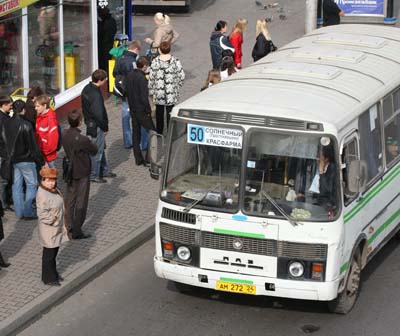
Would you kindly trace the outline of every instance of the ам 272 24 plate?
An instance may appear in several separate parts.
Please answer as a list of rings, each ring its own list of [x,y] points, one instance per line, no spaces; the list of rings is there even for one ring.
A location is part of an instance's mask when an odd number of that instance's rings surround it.
[[[226,282],[222,281],[217,281],[216,288],[217,290],[231,292],[244,294],[248,294],[255,295],[256,293],[256,286],[252,285],[243,284]]]

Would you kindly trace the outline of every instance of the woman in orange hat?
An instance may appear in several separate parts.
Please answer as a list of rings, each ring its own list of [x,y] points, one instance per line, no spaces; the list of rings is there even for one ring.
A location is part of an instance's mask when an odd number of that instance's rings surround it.
[[[65,214],[65,210],[63,198],[60,192],[56,187],[58,170],[55,168],[43,167],[40,172],[42,179],[41,184],[38,189],[36,197],[37,212],[38,218],[39,240],[43,247],[42,264],[42,280],[44,284],[55,286],[60,286],[60,281],[63,280],[57,272],[56,263],[56,259],[59,248],[62,242],[69,240],[68,231],[66,225]]]

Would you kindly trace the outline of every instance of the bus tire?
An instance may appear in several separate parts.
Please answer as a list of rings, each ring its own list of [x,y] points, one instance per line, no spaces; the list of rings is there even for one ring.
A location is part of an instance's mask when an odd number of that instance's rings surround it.
[[[339,314],[346,314],[350,312],[353,308],[357,300],[359,294],[361,282],[361,255],[359,247],[355,252],[351,261],[349,272],[344,290],[333,300],[328,303],[328,308],[331,312]]]

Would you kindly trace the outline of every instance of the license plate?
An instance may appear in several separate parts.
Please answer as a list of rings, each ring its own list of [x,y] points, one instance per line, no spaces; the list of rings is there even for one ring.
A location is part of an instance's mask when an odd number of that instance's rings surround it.
[[[233,283],[225,282],[221,281],[217,281],[216,289],[222,291],[232,292],[236,293],[247,294],[255,295],[256,293],[256,286],[252,285]]]

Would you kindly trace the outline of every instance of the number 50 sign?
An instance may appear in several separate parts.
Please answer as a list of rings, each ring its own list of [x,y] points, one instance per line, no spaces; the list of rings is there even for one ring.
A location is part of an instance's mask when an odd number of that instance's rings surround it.
[[[230,148],[235,148],[242,149],[243,131],[239,129],[233,129],[214,127],[188,124],[187,133],[187,142],[189,143]]]

